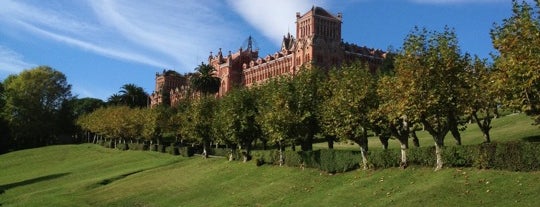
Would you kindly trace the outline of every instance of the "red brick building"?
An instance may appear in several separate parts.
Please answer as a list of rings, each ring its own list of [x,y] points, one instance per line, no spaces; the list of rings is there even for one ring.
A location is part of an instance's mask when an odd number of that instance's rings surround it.
[[[216,55],[210,54],[208,61],[216,70],[215,75],[221,79],[221,84],[218,96],[223,96],[235,86],[242,86],[249,87],[255,84],[260,84],[274,77],[282,75],[293,75],[302,68],[319,67],[327,69],[347,62],[360,61],[369,65],[370,70],[376,70],[381,64],[387,53],[382,51],[343,42],[341,36],[342,14],[333,15],[320,7],[313,7],[303,15],[296,13],[296,38],[290,34],[284,35],[280,50],[272,54],[260,58],[257,50],[252,48],[252,40],[249,36],[247,47],[241,48],[236,53],[228,52],[225,56],[220,48]],[[170,97],[184,97],[182,89],[176,90],[170,92]],[[152,106],[160,103],[158,94],[154,100],[154,95],[152,95]],[[159,90],[158,83],[158,77],[156,77],[156,91]],[[164,73],[163,76],[168,75]]]
[[[215,57],[211,54],[209,58],[209,63],[217,70],[216,75],[222,80],[219,94],[220,96],[224,95],[236,85],[249,87],[254,84],[259,84],[271,78],[286,74],[293,75],[300,69],[304,67],[307,68],[314,66],[328,68],[348,62],[357,61],[362,61],[369,65],[371,70],[375,70],[382,62],[386,55],[384,51],[360,47],[352,44],[344,43],[341,38],[341,34],[342,14],[333,15],[322,8],[318,7],[314,7],[303,15],[296,13],[296,40],[292,35],[288,34],[284,37],[281,45],[281,49],[273,54],[262,57],[258,57],[258,51],[254,51],[250,46],[251,36],[248,40],[248,47],[241,49],[235,53],[228,52],[225,57],[220,49]]]

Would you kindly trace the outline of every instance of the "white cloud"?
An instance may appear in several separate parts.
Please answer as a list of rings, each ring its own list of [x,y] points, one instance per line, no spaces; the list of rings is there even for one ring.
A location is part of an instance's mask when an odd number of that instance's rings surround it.
[[[226,21],[226,6],[223,2],[206,0],[191,0],[187,1],[165,0],[159,1],[95,0],[67,2],[68,6],[58,3],[44,1],[34,4],[26,3],[19,1],[4,0],[0,9],[0,22],[4,22],[24,29],[39,37],[52,40],[97,54],[111,58],[144,64],[160,68],[170,68],[185,71],[190,71],[199,63],[206,60],[209,51],[219,47],[226,48],[238,44],[237,36],[239,30],[234,23]]]
[[[278,45],[281,43],[283,35],[287,34],[288,30],[294,36],[296,28],[295,22],[296,20],[296,12],[304,13],[315,4],[318,6],[324,6],[325,2],[323,1],[297,0],[276,0],[272,1],[260,0],[229,0],[228,2],[234,10],[238,13],[250,24],[263,34],[275,44]]]
[[[25,69],[28,69],[35,66],[35,64],[28,63],[24,61],[24,57],[18,53],[14,51],[9,48],[0,45],[0,72],[13,73],[17,73]]]

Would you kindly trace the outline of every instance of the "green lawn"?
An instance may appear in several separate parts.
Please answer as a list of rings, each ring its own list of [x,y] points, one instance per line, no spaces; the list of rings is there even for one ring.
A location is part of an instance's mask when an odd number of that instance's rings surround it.
[[[492,121],[491,138],[492,142],[502,142],[515,140],[540,141],[540,127],[532,124],[533,122],[531,118],[523,114],[510,114],[494,120]],[[466,145],[475,144],[481,144],[484,140],[482,134],[476,123],[466,125],[466,130],[461,132],[462,140],[462,144]],[[417,134],[420,142],[420,146],[433,146],[434,142],[432,136],[426,131],[418,131]],[[360,150],[359,146],[353,143],[339,142],[334,145],[334,149],[347,149]],[[381,149],[382,147],[378,138],[379,137],[369,137],[369,149]],[[454,139],[450,133],[448,133],[445,139],[445,146],[454,146],[456,143]],[[399,148],[400,146],[398,141],[392,138],[389,142],[389,148]],[[327,143],[316,143],[313,148],[320,149],[327,148]],[[409,142],[410,147],[413,147],[411,139]]]
[[[540,191],[540,172],[530,173],[453,168],[435,172],[430,168],[411,167],[405,170],[393,169],[370,171],[359,170],[341,174],[331,175],[314,170],[272,166],[256,167],[254,163],[228,162],[223,158],[212,158],[205,160],[199,157],[186,158],[153,152],[133,151],[120,151],[95,145],[94,144],[54,146],[8,153],[0,156],[0,186],[4,191],[0,196],[0,204],[7,206],[458,206],[537,206],[537,196]]]
[[[271,166],[256,167],[254,163],[229,162],[222,158],[203,159],[199,157],[186,158],[148,151],[121,151],[90,144],[43,147],[0,155],[0,206],[459,206],[538,206],[537,196],[540,191],[540,172],[529,173],[487,170],[447,168],[434,173],[432,168],[410,167],[404,170],[395,168],[382,170],[359,170],[341,174],[329,175],[318,170]],[[514,140],[540,141],[540,128],[531,125],[531,120],[522,114],[506,116],[493,121],[492,140],[498,142]],[[476,125],[469,125],[463,136],[463,144],[477,144],[483,141]],[[421,146],[431,146],[433,142],[426,132],[419,132]],[[371,149],[380,148],[379,140],[374,137],[369,140]],[[359,149],[351,144],[338,143],[335,148]],[[446,145],[454,145],[454,139],[449,136],[446,141]],[[398,148],[397,141],[392,139],[390,147]],[[326,143],[319,143],[316,148],[326,148]]]

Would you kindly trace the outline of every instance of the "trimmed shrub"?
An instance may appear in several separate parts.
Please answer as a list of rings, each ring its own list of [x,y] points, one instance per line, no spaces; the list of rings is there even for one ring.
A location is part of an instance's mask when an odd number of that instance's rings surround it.
[[[106,143],[103,139],[101,139],[97,141],[97,144],[103,146],[105,146],[105,142]]]
[[[263,164],[271,164],[278,165],[279,163],[279,152],[276,150],[255,150],[253,151],[252,152],[252,157],[256,159],[254,160],[257,160],[258,167],[259,166]]]
[[[167,151],[167,146],[165,145],[160,144],[159,146],[158,144],[158,148],[159,152],[164,153],[168,152]]]
[[[435,146],[431,146],[431,147],[410,148],[408,152],[408,164],[411,165],[430,166],[435,166],[436,161],[435,152]]]
[[[401,153],[400,149],[388,149],[386,150],[376,150],[370,151],[369,155],[368,156],[368,160],[374,168],[382,168],[399,167],[399,166],[401,159]]]
[[[129,147],[127,143],[121,143],[117,145],[117,149],[122,150],[124,151],[129,149]]]
[[[194,151],[195,152],[193,147],[189,146],[184,146],[186,147],[181,147],[179,148],[180,152],[180,156],[181,155],[184,157],[190,157],[194,155]]]
[[[332,150],[334,149],[325,149],[320,151],[320,165],[319,169],[330,173],[343,172],[349,171],[355,169],[359,168],[359,163],[361,159],[360,152],[356,151]]]
[[[292,151],[284,151],[284,155],[285,165],[291,167],[297,167],[301,165],[302,163],[302,155],[301,157],[302,152]]]
[[[469,167],[473,166],[474,160],[476,156],[478,153],[478,146],[474,145],[470,145],[466,146],[458,146],[446,147],[443,151],[443,157],[444,165],[454,167]]]
[[[305,167],[311,168],[315,168],[320,169],[320,150],[317,150],[313,151],[303,151],[300,153],[302,157],[302,161]]]

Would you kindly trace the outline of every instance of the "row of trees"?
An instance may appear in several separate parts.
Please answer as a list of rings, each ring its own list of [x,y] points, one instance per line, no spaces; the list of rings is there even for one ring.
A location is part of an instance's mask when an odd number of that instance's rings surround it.
[[[71,94],[71,85],[67,83],[65,75],[59,71],[47,66],[39,66],[31,69],[25,70],[18,74],[8,76],[0,85],[0,154],[12,150],[43,146],[58,143],[71,143],[81,141],[77,135],[80,129],[74,121],[81,115],[90,113],[97,109],[105,106],[126,105],[133,107],[147,107],[147,96],[143,89],[133,84],[125,84],[118,93],[111,96],[107,102],[94,98],[78,98]]]
[[[500,54],[494,57],[495,65],[487,64],[486,60],[461,52],[455,32],[448,27],[441,32],[416,28],[407,36],[401,49],[386,60],[384,73],[371,74],[360,63],[324,71],[315,68],[302,70],[297,74],[274,79],[263,85],[249,89],[237,89],[218,100],[209,95],[214,91],[210,79],[197,81],[202,96],[195,100],[184,100],[172,111],[153,109],[135,109],[159,114],[150,117],[162,117],[137,124],[126,124],[139,129],[129,129],[136,132],[149,128],[151,134],[123,133],[116,133],[94,129],[91,125],[114,123],[94,112],[92,121],[80,121],[84,129],[112,137],[122,138],[128,136],[156,139],[165,132],[173,133],[178,140],[201,144],[205,155],[210,142],[222,143],[245,150],[246,161],[255,141],[260,141],[264,148],[268,142],[276,144],[281,153],[285,146],[300,146],[302,150],[311,150],[314,140],[327,140],[331,149],[335,140],[347,140],[359,144],[364,167],[368,167],[368,135],[373,134],[378,136],[383,146],[387,146],[390,137],[394,137],[400,142],[402,151],[402,167],[407,165],[406,153],[409,137],[414,134],[415,127],[420,125],[432,136],[436,146],[437,170],[443,166],[442,149],[446,135],[451,133],[459,146],[461,142],[460,130],[466,121],[475,121],[484,135],[485,142],[490,142],[491,121],[497,114],[497,110],[502,106],[525,112],[539,122],[539,89],[540,20],[536,14],[538,6],[534,8],[525,3],[514,2],[513,16],[494,28],[491,33],[494,44]],[[207,65],[201,64],[204,74],[198,77],[212,78],[213,69]],[[106,117],[119,118],[110,114],[116,113],[103,113]],[[122,129],[122,124],[111,129]],[[132,116],[141,121],[140,116]]]

